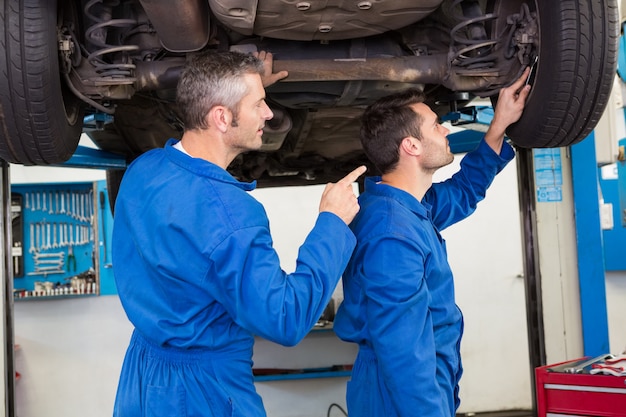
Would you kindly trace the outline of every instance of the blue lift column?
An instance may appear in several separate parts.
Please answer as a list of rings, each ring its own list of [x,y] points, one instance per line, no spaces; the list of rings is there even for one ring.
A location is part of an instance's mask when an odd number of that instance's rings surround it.
[[[622,227],[626,228],[626,138],[621,138],[618,144],[618,154],[617,161],[618,179],[619,214],[619,219],[616,219],[616,223],[622,225]],[[622,22],[622,34],[620,38],[617,74],[622,84],[626,84],[626,22]],[[626,103],[624,103],[623,115],[626,122]]]
[[[580,293],[581,317],[583,336],[584,355],[595,357],[603,354],[610,353],[605,281],[605,267],[600,212],[599,179],[595,145],[595,136],[593,132],[588,138],[571,147],[574,200]]]

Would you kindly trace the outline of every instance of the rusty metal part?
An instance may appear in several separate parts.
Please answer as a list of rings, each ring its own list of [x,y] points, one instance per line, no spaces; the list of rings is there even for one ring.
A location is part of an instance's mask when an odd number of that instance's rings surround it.
[[[208,2],[204,0],[185,0],[177,1],[174,7],[171,0],[140,0],[140,1],[152,24],[156,30],[163,46],[171,52],[190,52],[200,50],[209,42],[209,15]]]
[[[289,60],[274,62],[274,72],[285,70],[290,74],[284,81],[289,82],[312,81],[384,80],[411,83],[438,83],[444,78],[447,68],[446,55],[436,56],[381,58],[329,59]]]
[[[411,56],[387,58],[343,59],[275,60],[273,68],[274,72],[285,70],[290,74],[280,82],[335,81],[374,80],[394,82],[426,84],[440,84],[456,91],[474,91],[492,87],[493,81],[487,77],[496,77],[500,75],[496,70],[485,71],[481,76],[459,76],[450,69],[446,54],[427,56]],[[174,88],[181,72],[184,60],[164,62],[138,62],[136,70],[136,82],[134,86],[137,91],[149,91],[167,87]]]
[[[180,77],[185,61],[184,57],[176,60],[160,61],[137,62],[135,75],[136,79],[134,86],[137,91],[152,91],[160,89],[175,88]]]
[[[387,58],[346,59],[330,60],[319,59],[307,60],[296,60],[274,61],[274,72],[285,70],[289,72],[289,76],[282,82],[375,80],[408,83],[433,84],[440,84],[454,90],[463,91],[472,91],[490,86],[492,84],[485,77],[498,75],[497,71],[491,70],[486,72],[480,77],[458,77],[449,66],[447,54],[425,56],[411,56]]]

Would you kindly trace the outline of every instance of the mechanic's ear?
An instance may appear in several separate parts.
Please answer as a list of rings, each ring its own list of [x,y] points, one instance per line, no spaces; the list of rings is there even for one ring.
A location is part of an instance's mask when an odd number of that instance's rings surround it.
[[[208,118],[208,126],[214,126],[222,133],[226,132],[231,125],[232,119],[232,112],[227,108],[223,106],[216,106],[211,108],[209,112],[206,117]]]
[[[412,156],[416,156],[421,154],[421,142],[417,139],[411,136],[408,136],[403,139],[400,144],[400,150],[407,154]]]

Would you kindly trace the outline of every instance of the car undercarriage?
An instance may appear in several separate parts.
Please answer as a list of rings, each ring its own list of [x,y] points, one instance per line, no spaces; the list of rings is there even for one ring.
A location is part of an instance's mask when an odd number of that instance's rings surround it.
[[[259,186],[316,184],[336,180],[360,163],[368,163],[361,150],[358,135],[360,115],[365,107],[379,97],[410,87],[422,89],[430,106],[441,116],[460,111],[478,98],[496,101],[499,89],[510,84],[528,66],[533,66],[532,90],[524,117],[507,132],[514,145],[525,148],[569,146],[589,135],[605,108],[612,85],[617,59],[618,18],[616,1],[476,0],[329,1],[317,2],[282,0],[235,1],[217,0],[89,0],[27,1],[7,0],[4,7],[4,51],[7,63],[1,81],[3,128],[0,132],[0,157],[10,162],[28,165],[58,164],[68,159],[75,150],[81,133],[86,133],[100,149],[121,155],[129,162],[151,148],[162,146],[169,137],[179,138],[185,129],[177,114],[175,95],[179,74],[189,55],[206,49],[273,52],[275,70],[287,70],[290,76],[267,88],[267,102],[276,116],[265,126],[262,149],[239,156],[228,170],[241,181],[258,181]],[[593,19],[583,22],[581,9]]]

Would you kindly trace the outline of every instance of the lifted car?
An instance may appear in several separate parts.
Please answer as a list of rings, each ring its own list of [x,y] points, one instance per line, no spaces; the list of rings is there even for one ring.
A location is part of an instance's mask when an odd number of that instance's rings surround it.
[[[440,116],[464,110],[476,98],[497,98],[498,90],[518,78],[526,66],[532,66],[532,89],[523,117],[506,132],[516,146],[526,148],[570,146],[590,134],[606,108],[615,75],[618,51],[619,22],[617,0],[327,0],[323,1],[259,0],[4,0],[0,11],[4,29],[0,35],[0,158],[13,163],[28,165],[60,164],[75,152],[81,133],[86,132],[100,149],[122,155],[129,161],[151,148],[162,146],[169,137],[180,138],[183,128],[174,102],[177,80],[188,55],[207,49],[273,52],[275,70],[289,70],[289,77],[267,88],[268,103],[275,115],[265,128],[263,149],[239,156],[228,170],[241,181],[257,180],[260,186],[317,184],[336,180],[359,164],[367,162],[358,141],[359,118],[365,106],[381,96],[413,86],[425,91],[427,102]]]

